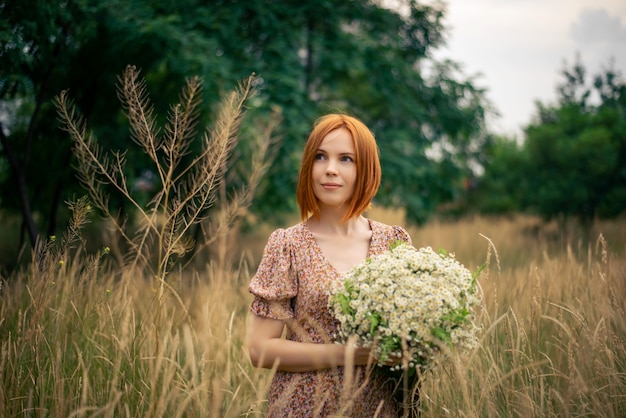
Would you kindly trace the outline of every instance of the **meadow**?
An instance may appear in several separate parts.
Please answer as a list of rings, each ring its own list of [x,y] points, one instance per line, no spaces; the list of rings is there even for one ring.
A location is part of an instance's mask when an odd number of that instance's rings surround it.
[[[135,67],[128,67],[118,89],[130,122],[133,141],[152,159],[161,187],[146,207],[131,191],[124,167],[124,153],[104,154],[65,93],[55,100],[61,122],[73,141],[78,174],[89,196],[69,203],[71,217],[65,234],[40,242],[30,262],[0,278],[0,417],[263,417],[272,370],[253,369],[243,347],[251,297],[247,289],[269,233],[276,227],[247,219],[256,189],[269,163],[266,157],[272,141],[272,127],[255,123],[250,161],[245,160],[242,187],[229,194],[223,188],[228,158],[237,141],[239,125],[254,85],[253,76],[224,98],[214,127],[200,138],[203,149],[190,163],[183,158],[194,138],[202,82],[190,78],[181,93],[181,104],[172,107],[165,128],[158,129],[144,85]],[[452,355],[422,377],[420,413],[422,417],[626,417],[626,219],[596,223],[586,232],[570,224],[546,224],[527,216],[503,218],[468,217],[454,222],[434,220],[420,228],[408,228],[415,245],[450,251],[471,270],[486,265],[478,280],[484,299],[475,317],[482,330],[480,345],[466,356]],[[125,197],[135,219],[127,224],[110,205],[105,185]],[[405,225],[403,213],[379,209],[367,215],[385,223]],[[3,224],[2,250],[15,245],[16,231]],[[190,238],[200,227],[205,239],[198,243]],[[256,227],[243,230],[239,226],[245,220]]]
[[[191,268],[170,273],[164,292],[160,290],[161,284],[137,270],[116,270],[109,267],[112,255],[103,250],[92,254],[77,250],[66,260],[52,250],[19,272],[2,279],[0,293],[0,416],[49,417],[229,417],[262,416],[272,371],[252,369],[243,347],[250,297],[246,288],[272,226],[266,225],[246,234],[233,235],[220,253],[229,255],[220,261],[201,259]],[[425,375],[421,393],[421,417],[564,417],[575,416],[626,417],[626,220],[595,223],[586,240],[574,227],[564,232],[552,224],[543,224],[532,217],[504,218],[472,217],[453,222],[433,221],[420,228],[409,229],[415,245],[447,249],[470,269],[488,263],[479,280],[485,300],[476,317],[482,328],[481,345],[467,357],[453,356]],[[379,210],[369,216],[390,223],[404,223],[400,213]]]

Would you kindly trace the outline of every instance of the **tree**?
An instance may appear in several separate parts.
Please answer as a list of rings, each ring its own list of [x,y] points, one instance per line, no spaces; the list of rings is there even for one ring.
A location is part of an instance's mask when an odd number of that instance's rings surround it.
[[[528,166],[527,157],[522,145],[513,139],[501,136],[495,136],[490,138],[489,145],[484,148],[484,171],[478,179],[474,189],[468,190],[469,200],[469,207],[481,213],[498,215],[515,213],[524,209],[526,199],[530,192],[526,170]]]
[[[126,149],[128,144],[127,123],[122,117],[115,95],[116,77],[129,62],[144,69],[161,94],[154,98],[154,106],[160,114],[165,114],[169,103],[176,98],[178,87],[186,77],[209,65],[211,58],[202,53],[210,41],[179,25],[175,16],[158,12],[160,5],[156,2],[133,1],[103,0],[88,3],[80,1],[50,2],[43,0],[28,2],[10,0],[2,3],[2,25],[0,55],[4,64],[0,70],[0,101],[4,117],[0,121],[1,154],[11,171],[2,184],[2,204],[5,210],[19,209],[32,246],[43,229],[47,235],[55,234],[58,211],[80,188],[72,167],[71,143],[67,135],[59,130],[52,98],[62,90],[69,88],[82,114],[90,121],[107,150]],[[139,174],[147,162],[144,156],[132,153],[127,156],[131,164],[131,179]],[[220,99],[214,83],[204,92],[211,95],[212,103]],[[184,51],[184,60],[181,53],[169,55],[167,51]],[[185,49],[180,47],[184,42],[189,42]],[[207,123],[206,115],[200,122]]]
[[[186,77],[199,74],[205,81],[204,107],[200,123],[210,125],[210,111],[224,91],[252,73],[257,74],[259,95],[251,105],[257,117],[269,118],[276,108],[280,109],[284,121],[276,133],[283,139],[275,148],[275,161],[261,186],[265,193],[252,207],[264,220],[278,220],[283,212],[294,208],[293,198],[300,152],[313,120],[330,111],[345,111],[363,119],[374,131],[380,143],[384,175],[378,203],[405,207],[409,221],[422,222],[442,202],[453,199],[470,169],[468,162],[481,146],[486,105],[482,90],[452,62],[434,62],[430,53],[443,43],[443,7],[407,0],[401,11],[384,8],[378,1],[330,0],[307,1],[279,0],[262,2],[221,0],[214,1],[116,0],[50,2],[39,0],[34,4],[11,0],[2,4],[2,60],[12,64],[0,69],[0,101],[11,117],[2,121],[2,158],[12,162],[12,176],[2,183],[2,197],[16,193],[23,197],[21,208],[32,241],[42,227],[54,234],[57,208],[78,188],[71,166],[70,141],[58,130],[51,98],[67,88],[105,149],[124,150],[128,142],[127,126],[118,109],[114,92],[115,78],[129,63],[141,69],[152,92],[156,114],[167,114],[167,104],[175,101],[178,88]],[[144,156],[130,154],[128,158],[131,175],[138,177],[148,164]],[[232,175],[225,178],[224,193],[237,188],[243,178]],[[234,155],[246,154],[247,141],[241,141]],[[33,212],[40,213],[45,225],[35,225]],[[428,150],[435,150],[436,159],[426,157]],[[5,197],[3,207],[11,208],[12,203]],[[190,153],[198,151],[192,143]]]
[[[617,83],[619,75],[611,68],[596,77],[593,88],[586,85],[584,66],[576,61],[571,71],[564,69],[565,83],[560,86],[559,104],[553,108],[538,104],[538,119],[526,129],[529,163],[536,171],[531,178],[533,193],[530,197],[529,206],[547,219],[576,217],[583,225],[587,225],[598,216],[615,216],[625,209],[626,198],[626,95],[626,85]],[[595,105],[589,102],[595,93],[599,98],[599,103]]]
[[[614,217],[624,212],[626,205],[626,85],[620,78],[620,74],[610,66],[594,77],[592,85],[588,86],[585,67],[578,59],[572,66],[563,70],[563,83],[557,86],[558,102],[554,105],[537,104],[537,114],[534,121],[527,126],[525,141],[520,147],[505,141],[496,146],[480,183],[480,195],[487,199],[487,208],[492,209],[496,194],[501,202],[506,202],[504,209],[522,209],[538,214],[546,220],[557,219],[564,222],[573,217],[587,228],[596,217]]]
[[[239,17],[246,21],[252,36],[257,36],[259,48],[253,50],[253,67],[265,80],[261,87],[270,103],[280,105],[284,111],[284,138],[268,179],[268,192],[255,207],[268,217],[292,198],[300,151],[312,120],[327,111],[344,110],[361,118],[372,128],[378,139],[381,152],[384,176],[377,200],[380,205],[393,205],[405,208],[409,221],[422,222],[443,202],[453,199],[468,168],[469,150],[476,140],[481,140],[485,107],[483,92],[474,86],[473,81],[463,79],[459,67],[452,62],[435,63],[429,58],[432,51],[442,44],[443,30],[441,21],[444,11],[436,6],[423,5],[413,1],[406,2],[407,10],[405,14],[381,7],[377,2],[324,0],[315,2],[273,2],[268,5],[251,4]],[[439,158],[435,162],[427,157],[427,149],[437,149]],[[289,71],[281,71],[279,66],[289,66]],[[423,69],[430,66],[430,75]]]

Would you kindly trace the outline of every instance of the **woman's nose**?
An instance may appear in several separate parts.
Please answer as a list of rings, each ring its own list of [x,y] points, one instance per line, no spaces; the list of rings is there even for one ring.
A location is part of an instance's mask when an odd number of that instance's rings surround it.
[[[335,174],[337,173],[336,164],[337,163],[332,160],[328,160],[328,162],[326,168],[326,173],[329,174]]]

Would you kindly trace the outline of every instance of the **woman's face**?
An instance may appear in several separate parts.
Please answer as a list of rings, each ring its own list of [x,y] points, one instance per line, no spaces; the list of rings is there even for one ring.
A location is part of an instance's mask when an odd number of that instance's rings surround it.
[[[337,208],[347,205],[354,192],[356,177],[355,149],[350,132],[343,127],[332,131],[324,137],[316,153],[312,169],[313,191],[319,201],[320,209],[327,207]]]

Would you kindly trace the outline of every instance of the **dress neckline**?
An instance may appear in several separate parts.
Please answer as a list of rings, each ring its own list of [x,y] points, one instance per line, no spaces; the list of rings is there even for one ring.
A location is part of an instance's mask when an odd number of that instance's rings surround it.
[[[301,224],[306,233],[307,237],[312,241],[312,244],[315,250],[324,262],[324,263],[341,276],[345,275],[349,270],[344,272],[338,270],[330,261],[320,246],[315,237],[313,233],[307,225],[306,221],[302,221]],[[372,233],[369,243],[366,258],[360,262],[362,262],[371,257],[372,253],[373,244],[374,238],[374,226],[370,218],[364,218],[367,220],[369,228]],[[352,265],[353,267],[359,263]]]

